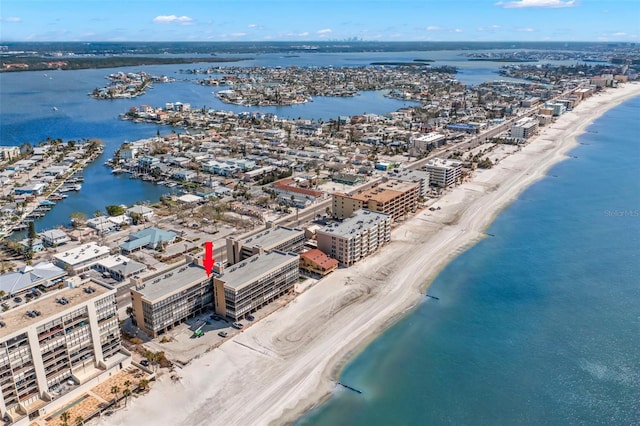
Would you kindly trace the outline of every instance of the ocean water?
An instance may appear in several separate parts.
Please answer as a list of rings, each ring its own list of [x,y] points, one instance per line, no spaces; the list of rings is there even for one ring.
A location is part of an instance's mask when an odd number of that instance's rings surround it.
[[[339,387],[329,401],[297,421],[297,426],[341,425],[640,425],[640,139],[640,98],[635,98],[605,113],[580,138],[581,145],[571,152],[573,157],[553,167],[547,177],[529,188],[487,230],[491,235],[455,259],[434,281],[427,292],[441,300],[425,299],[413,312],[386,331],[344,368],[339,380],[364,392],[360,395]]]

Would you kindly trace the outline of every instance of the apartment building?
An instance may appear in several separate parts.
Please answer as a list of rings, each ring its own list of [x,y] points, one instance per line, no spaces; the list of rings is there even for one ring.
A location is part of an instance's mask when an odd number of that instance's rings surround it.
[[[410,138],[411,147],[419,152],[423,152],[428,151],[441,146],[445,143],[445,135],[435,132],[430,133]]]
[[[341,266],[349,266],[377,250],[382,246],[390,241],[391,235],[391,222],[392,215],[364,209],[355,212],[353,217],[346,219],[340,223],[329,225],[316,232],[316,236],[319,250],[332,258],[337,259]]]
[[[11,423],[30,425],[32,420],[48,415],[79,396],[89,388],[109,377],[112,373],[128,366],[132,360],[130,354],[122,348],[115,301],[116,290],[112,290],[95,283],[90,282],[73,287],[69,287],[42,296],[35,300],[3,312],[0,327],[0,415]]]
[[[251,313],[281,296],[292,291],[299,276],[299,268],[300,256],[295,253],[289,253],[276,250],[266,253],[258,254],[222,271],[221,276],[212,278],[215,296],[215,312],[220,315],[238,320]]]
[[[393,169],[387,174],[388,178],[394,179],[399,181],[408,182],[414,182],[419,184],[419,189],[418,196],[425,197],[428,195],[430,187],[430,174],[427,172],[422,170],[404,169]]]
[[[333,213],[336,218],[342,219],[351,217],[357,210],[364,209],[390,214],[393,220],[397,220],[406,215],[407,213],[416,211],[420,194],[420,183],[411,181],[402,181],[391,179],[375,187],[361,191],[353,195],[349,195],[342,193],[334,193],[333,198]]]
[[[212,280],[207,275],[203,267],[192,261],[191,257],[187,256],[188,265],[182,264],[174,268],[143,280],[133,277],[130,281],[135,285],[130,288],[133,311],[133,318],[137,326],[150,336],[155,337],[172,329],[186,319],[194,316],[211,307],[213,301]]]
[[[526,117],[517,121],[512,125],[510,133],[511,137],[522,141],[526,140],[532,136],[537,133],[539,125],[538,119],[530,117]]]
[[[451,186],[455,184],[461,176],[462,167],[462,163],[454,160],[436,158],[427,162],[424,168],[430,174],[430,185],[443,188]]]
[[[257,254],[268,251],[275,250],[298,253],[302,250],[305,239],[303,230],[297,228],[279,227],[270,228],[248,237],[238,240],[227,238],[226,242],[227,252],[227,261],[233,265]]]

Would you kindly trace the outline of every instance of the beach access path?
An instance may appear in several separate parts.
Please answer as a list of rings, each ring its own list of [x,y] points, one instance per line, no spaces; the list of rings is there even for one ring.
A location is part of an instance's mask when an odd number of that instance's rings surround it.
[[[440,210],[424,210],[392,232],[392,242],[377,253],[347,269],[339,269],[303,293],[291,303],[180,370],[181,382],[172,382],[166,374],[147,396],[135,400],[126,409],[97,422],[106,425],[261,425],[290,423],[329,396],[336,387],[335,381],[342,366],[394,321],[424,299],[425,288],[450,260],[484,237],[486,229],[497,215],[526,188],[543,177],[551,166],[568,157],[566,153],[578,144],[577,138],[595,119],[614,106],[640,94],[640,84],[628,83],[618,88],[594,95],[541,130],[540,134],[520,151],[504,159],[491,169],[475,172],[471,180],[450,190],[435,204]]]

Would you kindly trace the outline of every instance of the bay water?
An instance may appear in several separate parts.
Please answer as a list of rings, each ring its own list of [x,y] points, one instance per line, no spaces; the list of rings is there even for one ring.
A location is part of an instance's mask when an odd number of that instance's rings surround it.
[[[605,113],[579,139],[581,145],[570,152],[570,158],[554,166],[546,178],[531,186],[495,220],[487,232],[495,236],[486,238],[451,262],[437,277],[427,291],[441,300],[426,299],[411,313],[380,336],[345,367],[338,380],[364,392],[360,395],[339,386],[325,404],[298,420],[297,426],[343,425],[640,425],[640,139],[640,98],[635,98]]]

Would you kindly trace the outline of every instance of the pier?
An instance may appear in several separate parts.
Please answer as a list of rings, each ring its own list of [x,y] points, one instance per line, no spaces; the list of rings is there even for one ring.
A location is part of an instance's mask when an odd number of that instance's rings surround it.
[[[337,384],[341,386],[358,394],[362,394],[363,392],[360,390],[348,385],[341,382],[337,382]]]

